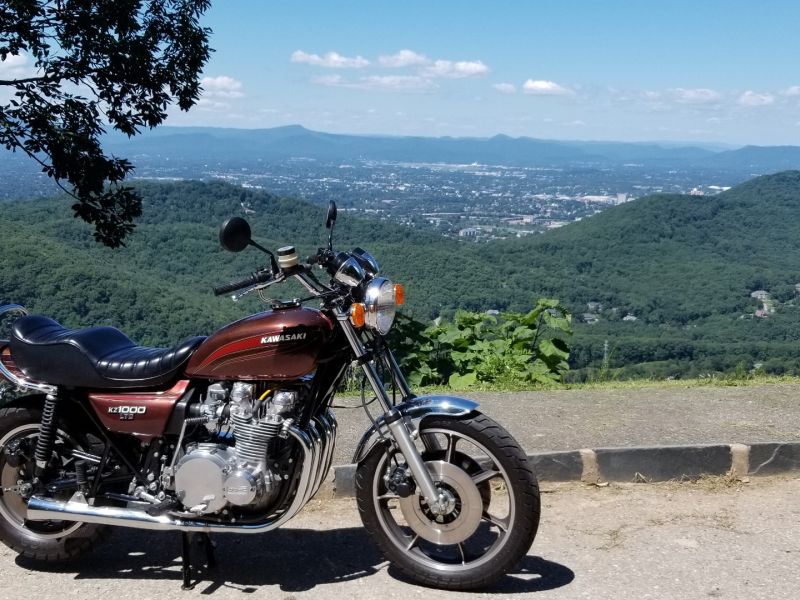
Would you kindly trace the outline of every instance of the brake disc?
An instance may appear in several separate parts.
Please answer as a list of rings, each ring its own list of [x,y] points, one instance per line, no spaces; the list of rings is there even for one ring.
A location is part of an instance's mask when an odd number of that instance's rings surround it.
[[[431,461],[425,463],[433,479],[435,485],[449,497],[447,510],[438,515],[434,513],[420,494],[415,494],[399,499],[399,507],[408,525],[414,532],[427,541],[440,545],[450,545],[459,543],[469,538],[477,529],[481,521],[483,509],[483,502],[480,492],[468,473],[457,466],[444,461]]]

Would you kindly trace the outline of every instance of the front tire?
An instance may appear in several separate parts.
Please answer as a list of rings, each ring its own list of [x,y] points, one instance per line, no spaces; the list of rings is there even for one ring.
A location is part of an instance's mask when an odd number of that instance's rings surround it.
[[[417,583],[444,589],[465,590],[485,587],[512,569],[531,547],[538,528],[540,513],[539,489],[536,478],[526,456],[517,443],[500,425],[481,413],[474,412],[465,418],[431,416],[421,422],[420,435],[429,450],[422,450],[422,456],[438,488],[447,491],[452,500],[447,514],[434,515],[417,490],[404,498],[387,487],[395,470],[405,468],[402,454],[388,449],[386,444],[378,444],[358,466],[356,474],[356,492],[359,511],[364,525],[386,557],[406,575]]]
[[[58,562],[76,558],[87,552],[108,536],[109,528],[105,526],[64,521],[30,521],[26,520],[27,502],[26,495],[32,487],[23,492],[13,491],[3,492],[7,488],[33,484],[32,455],[38,436],[41,411],[35,408],[23,407],[0,408],[0,541],[23,556],[37,561],[48,562]],[[51,466],[68,472],[74,460],[61,452],[68,448],[81,448],[80,436],[62,421],[58,426],[51,462]],[[22,444],[22,450],[11,456],[7,450],[15,444]]]

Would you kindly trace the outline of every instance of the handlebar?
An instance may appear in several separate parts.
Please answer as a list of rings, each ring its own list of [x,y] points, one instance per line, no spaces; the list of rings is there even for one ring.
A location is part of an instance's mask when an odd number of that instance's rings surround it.
[[[255,272],[245,278],[215,287],[213,287],[213,293],[217,296],[226,294],[250,286],[268,282],[272,277],[272,273],[265,270]]]

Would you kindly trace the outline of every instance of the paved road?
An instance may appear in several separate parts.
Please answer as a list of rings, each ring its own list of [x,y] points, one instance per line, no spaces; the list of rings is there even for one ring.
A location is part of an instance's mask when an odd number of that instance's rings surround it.
[[[462,395],[480,402],[482,411],[502,424],[516,437],[527,452],[537,452],[607,447],[720,443],[726,444],[800,440],[800,384],[770,384],[738,387],[681,387],[675,386],[614,389],[569,390],[509,393],[467,393]],[[354,410],[337,410],[340,432],[334,461],[336,465],[350,463],[356,442],[370,424],[361,408]],[[341,403],[353,403],[354,399],[341,399]]]
[[[179,534],[117,530],[111,542],[75,565],[59,570],[41,571],[4,548],[0,551],[0,598],[98,598],[129,599],[209,597],[219,599],[271,598],[280,599],[409,599],[502,598],[622,600],[665,599],[795,600],[800,586],[800,478],[754,478],[750,484],[730,486],[720,479],[692,484],[621,484],[602,488],[573,484],[547,485],[543,497],[543,518],[539,537],[518,570],[491,589],[478,594],[461,594],[425,589],[403,582],[379,557],[361,527],[352,501],[315,502],[293,522],[292,528],[254,537],[217,536],[220,567],[192,592],[180,591]]]

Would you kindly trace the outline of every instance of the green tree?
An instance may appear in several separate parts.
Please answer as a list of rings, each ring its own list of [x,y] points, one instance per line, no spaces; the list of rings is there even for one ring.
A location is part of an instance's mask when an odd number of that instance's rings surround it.
[[[165,120],[167,107],[176,102],[182,110],[188,110],[201,94],[199,75],[209,56],[208,29],[199,26],[199,17],[209,6],[209,0],[8,0],[0,3],[0,58],[13,77],[0,80],[0,89],[12,89],[11,99],[0,105],[0,144],[13,151],[21,151],[42,165],[43,171],[75,199],[74,214],[95,226],[95,239],[116,248],[133,228],[133,220],[141,214],[141,199],[134,189],[121,184],[133,167],[127,159],[109,156],[103,150],[99,137],[105,132],[104,123],[131,137],[145,127],[153,128]]]

